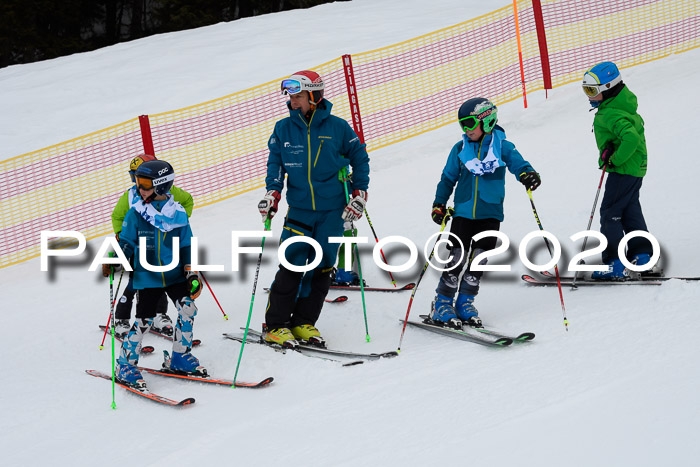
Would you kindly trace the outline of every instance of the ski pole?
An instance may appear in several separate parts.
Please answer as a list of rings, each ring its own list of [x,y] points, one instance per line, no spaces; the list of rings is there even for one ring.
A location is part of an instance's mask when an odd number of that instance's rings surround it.
[[[373,226],[368,212],[366,208],[365,209],[365,216],[368,222],[375,239],[376,242],[379,243],[378,237]],[[396,287],[397,287],[397,281],[395,280],[391,271],[388,271],[389,274],[391,279],[391,283]],[[388,265],[386,258],[382,249],[380,249],[380,252],[384,263]]]
[[[124,271],[123,267],[122,269],[116,291],[116,293],[113,298],[114,300],[111,306],[110,314],[108,317],[108,321],[104,331],[102,341],[99,347],[99,350],[103,350],[104,346],[104,342],[106,338],[107,333],[109,332],[109,326],[112,319],[112,312],[114,304],[116,301],[116,297],[118,297],[120,286]],[[110,276],[111,278],[113,275],[113,270]]]
[[[605,163],[603,167],[601,176],[594,201],[593,207],[590,215],[588,225],[586,231],[590,230],[594,216],[599,196],[604,178],[606,173],[606,169],[608,164],[609,158]],[[579,271],[575,271],[574,278],[571,285],[572,290],[578,289],[576,283],[579,275]],[[585,252],[588,236],[585,236],[581,252]]]
[[[356,242],[353,245],[355,251],[358,268],[358,271],[360,286],[363,308],[364,320],[366,332],[366,341],[370,343],[370,337],[368,329],[368,323],[367,318],[365,297],[364,288],[364,283],[360,260],[359,249]],[[343,167],[339,172],[339,177],[343,182],[344,189],[345,191],[346,203],[349,203],[349,191],[347,183],[349,178],[348,175],[347,167]],[[351,230],[354,230],[353,222],[351,220]]]
[[[199,273],[213,297],[220,309],[222,313],[225,320],[228,320],[228,316],[224,311],[213,291],[203,273],[204,272]]]
[[[397,350],[400,354],[401,346],[410,312],[415,294],[434,254],[437,245],[441,235],[439,235],[424,266],[413,290],[411,294],[405,318],[400,337],[400,341]],[[443,232],[449,219],[453,216],[454,212],[453,208],[448,208],[447,212],[441,224],[440,234]]]
[[[236,379],[239,369],[244,348],[249,328],[252,315],[255,296],[259,273],[261,266],[263,251],[266,237],[262,236],[261,251],[259,255],[255,274],[251,299],[249,313],[247,319],[246,325],[236,368],[234,376],[232,388],[235,388]],[[270,231],[271,219],[268,214],[268,217],[265,221],[265,231]]]
[[[113,288],[114,268],[110,268],[110,310],[111,332],[111,358],[112,380],[112,399],[111,408],[116,411],[115,390],[115,381],[116,377],[115,366],[115,346],[114,323],[114,297]],[[112,256],[111,252],[109,256]],[[123,274],[123,268],[122,271]]]
[[[563,323],[566,331],[568,332],[568,323],[561,284],[559,271],[558,270],[558,266],[555,264],[554,268],[559,292],[563,316]],[[529,188],[527,191],[535,218],[540,230],[540,231],[544,231],[543,227],[540,220],[533,200],[532,193]],[[552,249],[548,240],[544,236],[543,238],[544,240],[550,255],[553,257]]]

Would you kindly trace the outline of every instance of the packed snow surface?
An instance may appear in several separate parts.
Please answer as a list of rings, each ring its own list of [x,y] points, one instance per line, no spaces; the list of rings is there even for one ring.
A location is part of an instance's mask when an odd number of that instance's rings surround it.
[[[622,466],[694,465],[700,453],[699,282],[668,281],[661,286],[632,286],[562,289],[570,330],[565,331],[558,289],[528,287],[518,277],[527,271],[517,254],[522,238],[538,228],[523,186],[508,175],[503,231],[510,240],[510,249],[497,262],[513,266],[510,272],[489,273],[475,302],[486,324],[507,332],[535,331],[536,341],[499,350],[407,328],[400,357],[352,367],[246,344],[238,379],[251,382],[274,375],[274,384],[260,390],[232,389],[146,376],[151,391],[175,399],[196,397],[196,404],[179,410],[161,406],[117,388],[115,411],[109,382],[85,375],[84,369],[111,370],[110,340],[100,352],[100,330],[109,315],[108,281],[87,270],[92,258],[54,260],[52,272],[40,273],[38,259],[0,270],[3,289],[3,383],[0,392],[0,444],[4,465],[165,465],[262,464],[350,466],[369,465],[459,465]],[[6,159],[147,113],[171,110],[219,97],[350,53],[366,51],[442,28],[503,6],[471,0],[436,0],[428,7],[416,0],[355,0],[147,38],[87,53],[0,70],[0,146]],[[693,138],[698,120],[700,51],[695,50],[621,71],[625,82],[637,95],[645,122],[650,166],[640,196],[650,230],[660,242],[667,275],[699,275],[697,184],[700,162]],[[541,173],[542,185],[533,195],[542,225],[563,244],[562,273],[582,246],[568,237],[586,228],[600,175],[587,99],[575,84],[529,95],[527,110],[519,100],[499,107],[499,121],[525,158]],[[241,346],[220,336],[247,324],[257,255],[246,255],[241,273],[231,272],[231,230],[261,230],[257,204],[263,189],[195,210],[191,222],[208,264],[225,264],[226,272],[206,274],[210,284],[228,316],[226,321],[208,289],[199,300],[194,335],[204,343],[193,352],[214,376],[232,379]],[[438,230],[428,215],[440,173],[451,147],[461,136],[456,124],[372,152],[368,211],[379,236],[403,235],[423,249],[429,236]],[[411,292],[365,294],[370,343],[366,342],[361,294],[350,291],[348,303],[326,305],[318,324],[330,347],[361,352],[396,350]],[[277,239],[267,242],[251,322],[257,330],[264,318],[265,292],[277,271]],[[362,268],[369,285],[391,287],[388,275],[373,264],[371,250],[374,239],[364,218],[356,224],[370,242],[362,248]],[[411,318],[428,311],[439,273],[428,269],[414,298]],[[159,367],[161,350],[171,350],[167,342],[149,334],[144,343],[156,346],[156,355],[142,357],[141,365]],[[400,284],[417,280],[425,258],[421,254],[414,268],[395,276]],[[527,251],[533,261],[546,262],[546,250],[534,240]],[[407,249],[393,248],[388,255],[394,265],[407,260]],[[272,224],[278,239],[282,221],[279,215]],[[88,242],[94,254],[101,239]]]

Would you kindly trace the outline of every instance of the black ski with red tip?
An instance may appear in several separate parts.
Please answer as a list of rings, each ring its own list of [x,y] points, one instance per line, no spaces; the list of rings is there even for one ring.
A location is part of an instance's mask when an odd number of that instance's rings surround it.
[[[189,381],[199,382],[226,386],[230,387],[234,385],[233,380],[212,378],[211,376],[197,376],[164,369],[155,369],[144,367],[137,367],[141,371],[160,376],[171,377]],[[268,385],[275,379],[272,377],[268,377],[257,383],[238,381],[235,382],[235,387],[240,388],[260,388]]]
[[[115,380],[115,384],[135,394],[150,400],[167,406],[180,407],[196,403],[194,398],[187,398],[180,401],[173,400],[147,391],[141,391],[133,387],[118,380]],[[111,376],[96,370],[85,370],[87,374],[110,381],[113,380]]]

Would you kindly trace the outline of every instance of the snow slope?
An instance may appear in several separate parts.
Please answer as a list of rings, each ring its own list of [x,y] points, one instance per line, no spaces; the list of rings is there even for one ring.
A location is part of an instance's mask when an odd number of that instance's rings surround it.
[[[536,332],[534,343],[494,350],[408,328],[400,357],[347,368],[295,354],[285,356],[255,345],[246,345],[238,379],[251,381],[274,375],[274,385],[260,390],[230,389],[147,377],[151,390],[173,398],[196,397],[196,405],[179,410],[159,406],[116,388],[117,411],[110,410],[110,383],[84,375],[87,367],[110,371],[110,350],[97,351],[102,336],[96,326],[107,321],[109,292],[105,279],[86,270],[92,258],[55,261],[52,273],[40,273],[38,259],[0,270],[3,289],[3,383],[0,387],[0,444],[4,465],[161,465],[281,463],[288,465],[483,465],[501,463],[548,466],[693,465],[699,454],[700,383],[697,306],[700,284],[670,281],[659,287],[602,287],[563,292],[571,330],[565,333],[557,290],[527,287],[518,277],[526,271],[516,254],[524,235],[538,228],[522,186],[509,177],[503,230],[512,243],[502,261],[514,270],[489,275],[476,302],[486,323],[505,330]],[[2,113],[2,154],[16,155],[147,112],[159,112],[217,97],[350,52],[367,50],[455,23],[500,6],[471,1],[439,1],[429,10],[420,10],[418,1],[354,1],[150,38],[86,54],[0,70],[0,99],[14,106],[15,117]],[[700,91],[692,84],[700,68],[700,50],[623,70],[624,80],[638,96],[646,123],[650,170],[642,190],[642,202],[650,229],[662,245],[667,275],[698,275],[696,176],[700,169],[695,147],[685,138],[694,134]],[[511,140],[542,175],[543,185],[533,194],[543,226],[558,237],[565,251],[560,267],[581,247],[567,238],[586,227],[599,177],[588,105],[577,84],[529,96],[528,111],[518,101],[499,108],[499,117]],[[195,335],[204,342],[194,353],[213,375],[232,378],[241,345],[220,337],[246,324],[257,255],[246,257],[242,273],[230,272],[230,231],[261,229],[256,204],[262,193],[253,192],[195,211],[191,221],[208,264],[225,264],[226,272],[206,275],[230,319],[225,321],[208,291],[199,299]],[[446,155],[461,135],[455,124],[373,152],[369,211],[379,236],[404,235],[421,247],[436,229],[428,214]],[[346,304],[327,304],[318,325],[332,347],[358,351],[396,350],[410,293],[366,295],[371,342],[366,344],[361,298],[354,293]],[[256,328],[263,321],[266,296],[261,289],[271,282],[277,267],[275,241],[268,241],[251,321]],[[438,274],[431,270],[423,279],[412,307],[412,317],[428,310]],[[362,250],[363,270],[370,285],[390,285],[386,274],[371,264],[371,243]],[[315,46],[281,51],[278,43],[309,24],[318,26],[303,39]],[[400,283],[416,280],[423,263],[398,276]],[[164,341],[149,335],[145,341],[159,350],[170,350]],[[245,50],[231,43],[238,37],[256,37]],[[406,259],[405,251],[394,250],[388,255],[395,264]],[[533,242],[532,258],[544,262],[544,251]],[[159,366],[159,356],[142,357],[143,365]],[[366,221],[359,221],[360,234],[372,238]],[[261,67],[248,66],[256,56],[264,58]],[[275,219],[272,230],[278,235],[283,221]],[[348,51],[348,37],[357,37]]]

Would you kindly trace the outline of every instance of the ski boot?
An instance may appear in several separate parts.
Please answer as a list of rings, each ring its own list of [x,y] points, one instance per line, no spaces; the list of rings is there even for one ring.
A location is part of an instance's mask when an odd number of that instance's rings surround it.
[[[198,359],[188,351],[183,353],[173,351],[172,357],[169,356],[167,351],[164,351],[164,358],[163,369],[175,373],[206,377],[208,376],[207,371],[205,368],[201,366]]]
[[[461,329],[463,323],[458,319],[453,306],[453,299],[449,297],[439,294],[437,294],[431,305],[430,320],[435,324],[439,326],[448,327],[455,329]]]
[[[629,271],[622,263],[619,259],[615,259],[608,262],[606,270],[600,271],[594,271],[591,277],[592,280],[603,281],[625,281],[631,279]]]
[[[473,304],[475,296],[473,295],[464,294],[460,293],[457,298],[455,306],[455,310],[457,317],[461,320],[463,324],[472,327],[479,328],[484,327],[478,315],[478,311]]]
[[[316,327],[312,325],[308,324],[302,324],[304,325],[294,326],[290,330],[295,339],[301,343],[306,343],[315,346],[325,348],[325,341]]]
[[[348,271],[342,268],[336,269],[334,268],[332,275],[331,285],[344,287],[353,286],[360,287],[360,279],[357,273],[353,271]],[[366,283],[363,279],[363,286],[366,287]]]
[[[141,392],[148,392],[146,383],[137,367],[128,363],[120,363],[118,359],[115,378],[120,382]]]
[[[644,271],[640,271],[641,277],[662,277],[664,274],[663,270],[660,266],[660,262],[657,260],[653,267],[649,269]],[[630,262],[633,264],[640,266],[645,265],[649,263],[651,259],[651,255],[646,253],[642,253],[634,256]]]
[[[117,319],[115,322],[114,333],[115,337],[121,340],[126,336],[130,329],[130,323],[128,319],[122,320]]]
[[[164,313],[156,315],[153,322],[152,330],[165,336],[172,337],[174,330],[172,322],[168,315]]]
[[[299,342],[295,338],[289,328],[283,327],[268,329],[266,324],[263,324],[263,332],[262,339],[269,343],[276,344],[284,348],[296,348],[299,346]]]

